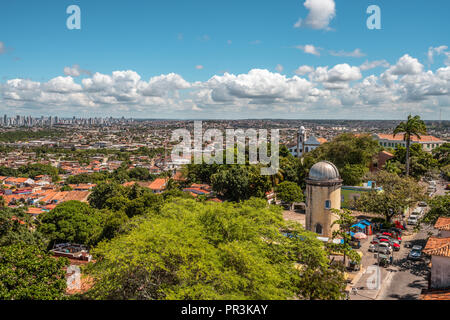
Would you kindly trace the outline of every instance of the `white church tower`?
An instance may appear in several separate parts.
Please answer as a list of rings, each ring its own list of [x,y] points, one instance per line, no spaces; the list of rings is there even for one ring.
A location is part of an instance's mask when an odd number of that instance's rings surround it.
[[[304,146],[307,138],[306,137],[306,128],[305,130],[304,126],[301,126],[298,132],[297,147],[297,157],[300,158],[304,153]],[[301,153],[300,151],[301,148]]]

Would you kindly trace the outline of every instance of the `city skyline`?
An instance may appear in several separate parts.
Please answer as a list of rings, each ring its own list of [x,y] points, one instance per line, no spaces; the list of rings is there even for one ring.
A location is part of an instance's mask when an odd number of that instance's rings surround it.
[[[450,5],[443,1],[434,1],[425,5],[403,1],[348,1],[332,0],[243,3],[232,1],[222,4],[199,1],[195,2],[145,3],[138,1],[126,6],[116,3],[80,0],[72,1],[30,3],[24,0],[0,5],[0,29],[9,31],[0,36],[0,114],[55,115],[62,117],[123,117],[142,119],[336,119],[369,120],[404,119],[409,114],[417,114],[428,120],[450,120],[450,54],[446,32],[450,24],[445,14]],[[381,30],[370,30],[366,25],[368,6],[377,4],[381,11]],[[66,25],[68,6],[78,5],[81,12],[81,30],[69,30]],[[21,10],[26,2],[27,11]]]

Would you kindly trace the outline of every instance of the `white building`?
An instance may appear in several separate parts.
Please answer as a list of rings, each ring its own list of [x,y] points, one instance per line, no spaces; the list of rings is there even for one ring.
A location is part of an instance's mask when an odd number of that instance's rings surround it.
[[[312,151],[328,140],[321,138],[317,138],[311,134],[308,138],[306,130],[303,126],[299,129],[297,139],[297,143],[293,143],[288,145],[288,149],[291,154],[295,157],[301,157],[305,153]]]
[[[404,134],[399,134],[395,136],[391,134],[374,134],[373,136],[379,143],[383,147],[388,148],[392,148],[394,149],[400,146],[406,147],[406,143],[404,140]],[[440,139],[430,135],[423,135],[419,140],[416,136],[411,137],[411,144],[417,143],[422,145],[423,150],[430,152],[436,148],[447,142]]]

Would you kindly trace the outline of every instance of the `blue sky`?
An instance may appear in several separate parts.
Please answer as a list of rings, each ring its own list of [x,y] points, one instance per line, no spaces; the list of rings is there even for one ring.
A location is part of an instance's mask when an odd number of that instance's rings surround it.
[[[422,1],[390,0],[347,0],[225,1],[176,0],[162,1],[49,0],[33,1],[16,0],[0,2],[0,81],[1,87],[0,110],[12,114],[103,115],[129,115],[137,117],[234,118],[260,117],[291,118],[401,118],[410,112],[420,114],[427,119],[436,119],[441,109],[443,118],[449,119],[449,49],[449,23],[450,2],[443,0]],[[381,8],[382,30],[369,30],[366,26],[366,8],[373,3]],[[323,5],[322,13],[329,9],[331,4],[335,6],[327,24],[321,28],[313,28],[305,22],[315,19],[312,7]],[[66,26],[66,8],[74,3],[81,8],[81,30],[68,30]],[[93,78],[95,73],[111,78],[104,81],[116,89],[101,91],[99,82],[94,79],[89,90],[82,80]],[[379,86],[380,93],[367,91],[369,86],[361,87],[368,76]],[[324,73],[343,65],[335,70],[339,75],[338,83],[322,78]],[[412,71],[392,71],[402,57]],[[360,67],[366,62],[378,61],[377,68]],[[125,88],[117,83],[117,77],[129,79]],[[122,77],[112,75],[116,71],[131,71]],[[299,66],[309,66],[310,72],[298,72]],[[315,49],[316,54],[304,52],[307,45]],[[300,27],[293,27],[300,18],[303,22]],[[382,101],[367,95],[384,96]],[[63,71],[67,66],[79,71]],[[386,81],[389,74],[398,78]],[[424,67],[413,69],[417,63]],[[165,77],[172,73],[177,76]]]

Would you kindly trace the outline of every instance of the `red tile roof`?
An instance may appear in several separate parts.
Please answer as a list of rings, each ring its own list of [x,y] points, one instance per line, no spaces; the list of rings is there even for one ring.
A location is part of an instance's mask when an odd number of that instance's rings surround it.
[[[446,301],[450,300],[450,289],[440,289],[438,290],[431,290],[423,291],[420,297],[420,300],[435,300]]]
[[[27,213],[34,215],[43,213],[44,212],[41,208],[29,207],[27,211]]]
[[[411,141],[416,142],[444,142],[444,141],[440,139],[430,135],[425,135],[421,136],[421,139],[419,139],[415,136],[411,136]],[[398,134],[394,136],[393,134],[377,134],[380,140],[381,139],[386,140],[403,141],[404,139],[404,134]]]
[[[434,226],[434,228],[441,230],[450,231],[450,217],[439,217]]]
[[[161,190],[165,189],[165,186],[167,182],[167,179],[157,178],[159,179],[156,179],[147,187],[153,190]]]
[[[442,238],[434,237],[430,237],[423,251],[425,253],[429,255],[432,255],[446,257],[450,257],[450,237]]]

